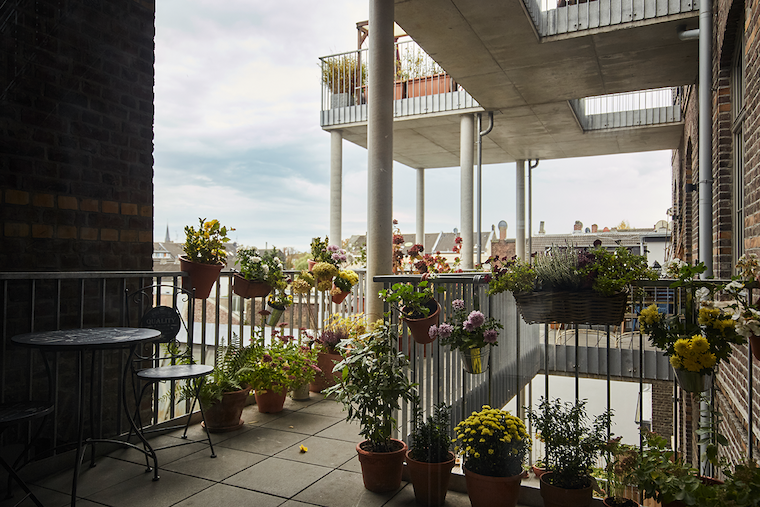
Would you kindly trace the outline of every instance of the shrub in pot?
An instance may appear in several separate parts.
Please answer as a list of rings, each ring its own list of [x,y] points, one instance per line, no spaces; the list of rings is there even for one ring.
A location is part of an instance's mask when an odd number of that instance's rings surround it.
[[[379,291],[380,296],[384,301],[395,305],[409,327],[415,341],[422,344],[430,343],[435,339],[435,335],[430,336],[429,329],[439,323],[440,306],[434,297],[435,292],[443,293],[445,289],[440,287],[434,291],[427,280],[423,280],[415,285],[410,283],[394,283],[391,288]]]
[[[604,487],[600,489],[604,497],[604,504],[608,507],[638,507],[638,503],[625,495],[629,486],[636,483],[633,473],[637,463],[637,448],[620,443],[621,437],[609,441],[603,450],[606,454],[607,462],[604,471]]]
[[[183,277],[182,284],[184,289],[194,291],[194,298],[205,299],[209,297],[213,285],[217,280],[220,272],[226,264],[227,254],[223,244],[230,241],[226,233],[235,229],[224,227],[215,219],[207,221],[203,218],[199,218],[200,224],[197,230],[191,226],[185,226],[186,241],[183,245],[184,256],[179,257],[181,270],[188,273],[188,277]]]
[[[363,315],[359,314],[344,316],[333,314],[326,322],[322,333],[313,341],[312,346],[317,352],[317,361],[321,372],[317,373],[314,380],[310,385],[310,391],[319,392],[336,384],[340,379],[340,372],[333,371],[336,364],[343,359],[337,346],[342,340],[347,340],[363,335],[366,331]]]
[[[559,399],[547,400],[542,398],[537,409],[528,414],[536,432],[540,433],[545,446],[547,472],[540,477],[541,493],[546,507],[565,506],[572,505],[585,506],[590,504],[593,496],[591,469],[607,442],[607,432],[612,418],[608,411],[590,420],[586,414],[585,405],[587,400],[580,400],[574,403],[563,402]]]
[[[433,407],[433,413],[425,419],[419,405],[415,406],[414,428],[410,435],[411,439],[410,447],[406,455],[406,460],[417,503],[428,506],[439,506],[444,504],[451,475],[451,471],[455,463],[455,455],[451,452],[450,423],[451,406],[441,403]]]
[[[391,437],[397,429],[395,413],[400,407],[400,402],[415,402],[417,398],[416,386],[408,377],[405,371],[408,361],[405,355],[398,350],[398,335],[389,322],[377,321],[368,333],[358,338],[341,342],[338,346],[345,358],[335,366],[336,371],[342,371],[342,381],[325,391],[325,395],[335,395],[338,401],[342,402],[347,413],[346,420],[359,422],[360,434],[366,439],[357,445],[365,488],[375,492],[394,491],[400,487],[406,443]]]
[[[244,247],[238,249],[236,253],[236,263],[240,268],[240,273],[235,275],[233,281],[233,289],[235,293],[244,297],[265,297],[274,288],[285,289],[286,283],[281,259],[277,256],[275,247],[268,251],[260,251],[253,247]]]
[[[468,494],[473,507],[489,507],[496,505],[514,507],[517,503],[522,478],[527,478],[527,471],[522,467],[531,445],[531,441],[523,421],[507,412],[484,405],[480,412],[475,412],[456,427],[456,452],[461,452]]]

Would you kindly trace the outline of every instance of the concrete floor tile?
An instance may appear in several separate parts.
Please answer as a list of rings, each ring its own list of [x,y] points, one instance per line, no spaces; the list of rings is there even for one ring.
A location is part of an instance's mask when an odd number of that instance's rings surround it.
[[[203,450],[182,458],[166,465],[163,469],[217,482],[221,481],[253,465],[266,458],[267,456],[220,446],[215,446],[217,458],[210,458],[207,451]]]
[[[70,494],[66,494],[32,484],[27,484],[31,490],[42,504],[48,507],[63,507],[70,504]],[[2,490],[2,495],[0,495],[0,507],[12,507],[23,498],[26,493],[16,485],[13,490],[13,497],[9,499],[5,499],[5,484],[3,484]],[[34,502],[27,497],[18,507],[35,507]],[[80,505],[78,501],[77,505]]]
[[[282,497],[283,499],[290,498],[328,474],[331,470],[329,468],[277,458],[268,458],[223,481],[226,484],[232,485]]]
[[[245,408],[241,417],[246,424],[247,425],[260,426],[285,416],[294,412],[292,410],[283,410],[282,412],[274,413],[263,413],[259,412],[256,404],[245,407]]]
[[[383,505],[395,495],[396,491],[383,494],[373,493],[364,488],[361,474],[339,470],[335,470],[295,496],[294,500],[324,507],[374,507]]]
[[[160,469],[165,465],[183,457],[205,449],[210,453],[208,443],[202,444],[191,442],[180,446],[157,450],[156,449],[166,446],[181,444],[186,441],[182,439],[164,435],[149,439],[150,444],[156,451],[159,468]],[[144,454],[136,449],[130,448],[122,448],[110,453],[109,456],[114,458],[144,465],[146,463]]]
[[[267,428],[257,427],[240,435],[235,438],[220,443],[219,446],[271,456],[287,448],[292,446],[305,439],[307,435]]]
[[[316,436],[333,439],[358,443],[365,439],[359,434],[360,426],[357,422],[349,422],[342,420],[316,434]]]
[[[361,474],[361,465],[357,455],[349,460],[338,467],[337,468],[344,471],[352,472]]]
[[[346,415],[342,404],[332,399],[327,398],[300,410],[303,412],[311,413],[345,419]]]
[[[189,427],[187,433],[187,439],[195,441],[202,444],[208,445],[206,438],[206,433],[201,424],[194,424]],[[234,431],[218,433],[211,433],[211,440],[214,445],[230,438],[234,438],[237,435],[252,428],[252,425],[244,424],[241,429]],[[180,439],[185,429],[178,429],[167,433],[165,435]]]
[[[152,474],[148,474],[128,480],[100,491],[87,497],[89,500],[109,506],[114,507],[167,507],[179,502],[213,485],[213,482],[164,470],[160,473],[160,480],[152,481]]]
[[[312,436],[278,453],[275,457],[296,461],[329,467],[336,468],[357,455],[355,447],[355,443],[339,441]],[[307,452],[301,452],[300,447],[302,445],[309,449]]]
[[[86,497],[96,492],[132,478],[146,474],[146,468],[144,463],[138,464],[109,457],[102,457],[96,460],[96,467],[89,468],[89,462],[85,462],[81,469],[77,485],[77,497]],[[39,485],[68,495],[71,491],[73,476],[73,468],[36,483]]]
[[[190,497],[175,505],[174,507],[207,507],[211,505],[245,506],[266,507],[276,507],[282,504],[283,498],[253,491],[225,484],[216,484]]]
[[[387,507],[417,507],[417,505],[412,484],[406,484],[400,491],[383,505]],[[470,507],[471,503],[467,494],[452,491],[448,491],[446,496],[445,507]]]
[[[300,412],[294,412],[285,416],[264,424],[263,427],[312,435],[321,431],[339,422],[339,418],[325,416],[316,414]]]

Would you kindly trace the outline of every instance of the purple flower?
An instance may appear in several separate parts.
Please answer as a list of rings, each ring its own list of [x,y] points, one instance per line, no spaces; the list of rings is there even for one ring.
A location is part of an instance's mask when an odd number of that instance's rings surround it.
[[[340,262],[341,260],[341,254],[337,253],[333,253],[331,257],[332,259],[332,260]]]
[[[446,339],[450,337],[453,332],[454,329],[452,325],[446,323],[442,323],[438,328],[438,336],[442,339]]]
[[[475,331],[476,327],[470,320],[468,320],[463,323],[463,329],[468,332],[472,332]]]
[[[262,360],[264,362],[270,362],[272,361],[272,357],[269,354],[265,353],[264,355],[263,353]]]
[[[337,252],[341,249],[336,245],[330,245],[328,246],[327,247],[327,251],[330,252]]]
[[[489,329],[484,332],[484,341],[489,344],[496,343],[498,335],[497,331],[493,329]]]
[[[431,339],[435,339],[438,335],[438,328],[436,325],[432,325],[429,329],[428,332],[429,336]]]
[[[452,308],[455,310],[462,310],[465,308],[465,304],[463,300],[462,299],[458,299],[453,301],[452,302]]]
[[[478,328],[485,322],[485,318],[483,314],[479,311],[474,311],[469,314],[468,318],[468,322],[472,324],[474,328]]]

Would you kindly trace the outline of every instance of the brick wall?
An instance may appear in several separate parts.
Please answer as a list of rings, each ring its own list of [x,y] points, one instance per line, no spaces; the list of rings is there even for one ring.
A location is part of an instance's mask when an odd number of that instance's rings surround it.
[[[673,434],[673,382],[665,381],[652,381],[652,431],[664,436],[668,437]]]
[[[0,185],[1,246],[0,259],[1,271],[46,270],[151,270],[153,215],[152,162],[154,10],[152,3],[123,0],[104,2],[89,0],[37,0],[33,2],[14,2],[7,31],[11,36],[2,38],[0,53]]]

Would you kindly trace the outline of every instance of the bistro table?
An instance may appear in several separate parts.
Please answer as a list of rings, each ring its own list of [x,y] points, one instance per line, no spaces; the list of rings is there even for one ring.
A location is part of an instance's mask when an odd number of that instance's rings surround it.
[[[78,440],[74,474],[71,493],[71,505],[75,507],[76,501],[77,483],[86,445],[96,442],[110,442],[134,448],[151,457],[153,461],[154,481],[159,479],[157,458],[155,452],[145,438],[140,428],[136,425],[126,401],[126,388],[130,362],[138,345],[158,340],[162,334],[157,330],[146,328],[112,327],[77,329],[27,333],[11,337],[12,342],[21,346],[39,348],[43,354],[47,352],[77,352],[78,402]],[[88,351],[93,354],[91,377],[94,380],[94,354],[96,350],[129,349],[129,355],[124,367],[121,396],[124,409],[131,427],[142,443],[142,447],[123,440],[84,438],[84,401],[86,397],[84,375],[84,365],[85,355]],[[94,387],[91,381],[89,406],[92,412]],[[91,466],[94,466],[94,448],[93,450]]]

